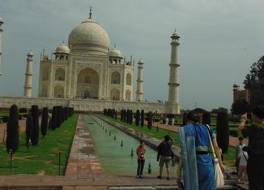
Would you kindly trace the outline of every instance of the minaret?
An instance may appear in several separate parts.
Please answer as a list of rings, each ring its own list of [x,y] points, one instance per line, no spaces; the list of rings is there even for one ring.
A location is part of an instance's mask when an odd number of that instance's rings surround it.
[[[27,97],[31,97],[32,95],[32,68],[33,58],[33,54],[31,50],[27,55],[27,63],[25,77],[24,92],[24,96]]]
[[[0,76],[2,74],[1,70],[2,60],[2,32],[3,34],[2,24],[4,23],[2,18],[0,16]]]
[[[137,101],[141,102],[144,101],[144,91],[143,87],[144,77],[144,69],[143,64],[144,64],[141,58],[138,63],[138,67],[137,82],[136,98],[136,102]]]
[[[168,114],[176,114],[180,113],[179,102],[179,90],[178,71],[178,67],[180,66],[177,62],[177,46],[179,46],[179,40],[180,36],[175,31],[171,36],[171,58],[169,66],[170,66],[170,73],[168,87],[169,85],[169,91],[167,104],[166,106],[167,110],[166,110]]]

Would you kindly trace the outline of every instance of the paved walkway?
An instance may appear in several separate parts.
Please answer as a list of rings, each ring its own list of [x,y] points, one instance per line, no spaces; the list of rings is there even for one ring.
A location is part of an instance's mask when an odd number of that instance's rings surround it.
[[[101,166],[95,153],[93,142],[87,127],[84,127],[89,124],[84,121],[84,115],[80,115],[77,122],[76,131],[73,142],[69,159],[68,164],[66,170],[66,179],[69,178],[74,181],[75,181],[75,185],[67,185],[63,188],[66,190],[77,189],[88,189],[86,188],[95,189],[105,189],[110,186],[148,186],[163,185],[167,186],[176,185],[176,180],[169,180],[171,181],[155,179],[157,177],[147,177],[143,179],[137,179],[133,176],[112,176],[104,174],[102,170]]]
[[[101,166],[96,157],[94,147],[92,140],[92,139],[88,130],[85,126],[82,115],[80,115],[77,123],[75,135],[73,141],[66,171],[66,176],[74,176],[78,178],[93,178],[99,174],[101,173]]]

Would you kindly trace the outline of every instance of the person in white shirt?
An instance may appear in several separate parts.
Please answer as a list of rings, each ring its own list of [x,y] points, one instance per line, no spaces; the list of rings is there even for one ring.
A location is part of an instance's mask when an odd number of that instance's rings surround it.
[[[236,147],[236,161],[235,165],[237,170],[237,174],[239,172],[239,168],[240,156],[242,152],[242,149],[246,146],[243,141],[244,141],[243,137],[239,137],[239,143]]]
[[[242,150],[239,156],[239,167],[238,178],[238,182],[246,181],[247,179],[247,165],[248,157],[247,148],[245,145],[242,149]]]

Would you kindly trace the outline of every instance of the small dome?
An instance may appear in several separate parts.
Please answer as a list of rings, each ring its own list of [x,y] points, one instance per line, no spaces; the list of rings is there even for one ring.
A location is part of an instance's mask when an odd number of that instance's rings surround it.
[[[69,47],[70,47],[72,51],[77,50],[86,50],[97,51],[105,53],[107,53],[110,45],[110,40],[108,35],[104,28],[97,24],[94,20],[89,18],[84,21],[74,28],[71,32],[68,39]]]
[[[233,88],[239,88],[239,85],[235,84],[234,83]]]
[[[179,39],[181,37],[176,33],[178,32],[174,31],[171,36],[172,39]]]
[[[32,51],[29,51],[27,54],[28,57],[33,57],[33,55],[34,55]]]
[[[138,62],[138,64],[144,64],[143,59],[140,59]]]
[[[70,50],[68,46],[62,43],[63,44],[61,44],[56,48],[55,53],[60,53],[69,54],[70,52]]]
[[[122,58],[122,56],[121,51],[115,48],[111,48],[113,49],[110,49],[109,54],[110,57],[117,57]]]

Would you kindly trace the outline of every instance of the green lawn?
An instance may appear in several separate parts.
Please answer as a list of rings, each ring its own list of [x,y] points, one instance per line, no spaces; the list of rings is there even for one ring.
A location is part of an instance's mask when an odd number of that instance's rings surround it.
[[[35,146],[31,146],[28,150],[25,144],[25,134],[20,134],[20,143],[19,148],[15,154],[13,158],[13,167],[14,168],[10,169],[9,164],[9,157],[6,151],[5,145],[0,144],[0,160],[1,158],[0,167],[0,175],[28,174],[34,174],[45,173],[45,175],[59,175],[59,151],[61,154],[61,174],[62,174],[66,165],[67,159],[70,152],[71,145],[75,131],[75,128],[78,116],[75,114],[67,119],[60,127],[53,131],[49,130],[45,138],[40,137],[39,145]]]
[[[137,126],[134,124],[131,125],[121,121],[117,119],[117,120],[110,117],[105,117],[107,120],[113,124],[117,124],[118,123],[123,125],[123,126],[131,128],[139,132],[141,132],[145,134],[150,137],[153,137],[159,139],[163,139],[165,135],[169,135],[173,140],[173,142],[175,145],[179,144],[179,135],[177,133],[170,131],[162,129],[157,130],[154,126],[151,130],[146,127],[148,126],[140,127],[142,126]]]

